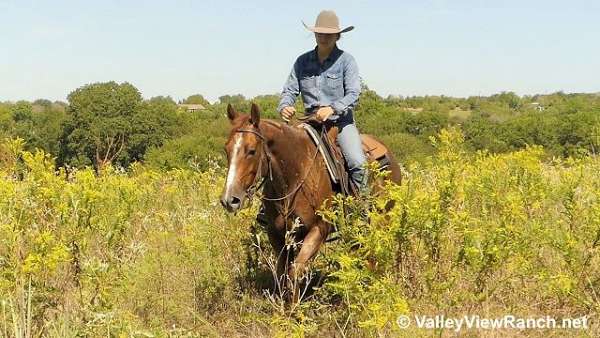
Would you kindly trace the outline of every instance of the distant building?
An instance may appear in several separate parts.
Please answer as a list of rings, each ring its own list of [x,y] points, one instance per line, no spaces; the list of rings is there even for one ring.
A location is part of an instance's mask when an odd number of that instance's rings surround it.
[[[207,109],[203,105],[199,104],[178,104],[178,106],[185,109],[189,112],[194,112]]]
[[[535,109],[539,111],[543,111],[545,108],[540,103],[536,102],[533,102],[529,104]]]

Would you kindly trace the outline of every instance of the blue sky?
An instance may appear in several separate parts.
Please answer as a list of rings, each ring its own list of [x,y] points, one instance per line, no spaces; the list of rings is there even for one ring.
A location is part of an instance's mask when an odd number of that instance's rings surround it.
[[[366,84],[382,95],[445,95],[454,96],[487,95],[503,91],[514,91],[521,95],[559,91],[572,92],[600,92],[600,1],[462,1],[223,1],[0,1],[0,101],[43,98],[62,101],[74,89],[88,83],[113,80],[130,82],[138,88],[146,98],[166,94],[177,100],[199,92],[212,102],[221,95],[241,93],[248,97],[279,92],[296,57],[303,52],[314,47],[314,37],[301,26],[301,19],[311,25],[321,9],[335,9],[343,25],[354,25],[357,29],[344,35],[338,46],[354,55]]]

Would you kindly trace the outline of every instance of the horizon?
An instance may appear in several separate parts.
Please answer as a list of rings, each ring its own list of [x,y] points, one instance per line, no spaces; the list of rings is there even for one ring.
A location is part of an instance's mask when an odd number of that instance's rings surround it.
[[[441,96],[462,98],[512,92],[520,96],[545,95],[557,93],[599,93],[600,47],[596,41],[600,33],[600,4],[590,1],[576,1],[566,5],[559,2],[529,1],[525,3],[512,0],[492,5],[474,0],[453,2],[437,0],[414,3],[347,1],[288,3],[264,1],[259,4],[239,2],[212,2],[202,4],[191,1],[134,1],[123,4],[112,1],[100,3],[76,3],[62,0],[53,2],[0,2],[0,32],[5,38],[5,61],[0,64],[0,101],[11,101],[45,99],[64,102],[71,91],[90,83],[114,81],[132,83],[146,99],[157,96],[168,96],[178,101],[194,94],[201,94],[211,103],[217,102],[219,96],[241,94],[248,98],[279,93],[296,57],[314,47],[314,37],[301,25],[301,19],[311,26],[320,9],[335,8],[343,27],[354,25],[356,30],[344,34],[338,46],[356,57],[364,83],[381,96]]]
[[[547,96],[561,93],[565,95],[600,95],[600,91],[594,92],[572,92],[558,91],[540,94],[525,94],[521,95],[510,91],[502,91],[504,92],[491,93],[487,95],[455,96],[451,96],[442,94],[438,95],[432,94],[419,95],[401,96],[400,99],[405,99],[421,97],[441,97],[455,99],[467,99],[471,97],[491,97],[495,95],[499,95],[505,93],[513,93],[521,98],[528,97]],[[14,104],[20,101],[24,101],[32,103],[38,100],[48,100],[54,103],[60,103],[67,104],[69,103],[67,99],[61,100],[54,100],[42,97],[30,99],[6,100],[0,100],[0,103],[7,103]],[[158,95],[149,97],[145,96],[140,92],[141,95],[144,100],[148,100],[157,97],[163,97],[172,99],[175,103],[179,104],[190,96],[198,94],[202,95],[202,93],[194,93],[185,97],[175,98],[169,95]],[[244,100],[251,100],[258,96],[265,96],[274,95],[279,96],[279,93],[271,93],[269,94],[259,94],[249,97],[244,96]],[[398,95],[390,94],[386,96],[381,95],[375,91],[375,93],[385,100],[392,96],[398,97]],[[212,105],[216,105],[221,103],[218,98],[213,101],[207,100]],[[241,93],[229,93],[224,95],[235,95]],[[126,81],[122,83],[131,83]],[[81,86],[89,85],[87,83]],[[369,90],[373,90],[370,87]]]

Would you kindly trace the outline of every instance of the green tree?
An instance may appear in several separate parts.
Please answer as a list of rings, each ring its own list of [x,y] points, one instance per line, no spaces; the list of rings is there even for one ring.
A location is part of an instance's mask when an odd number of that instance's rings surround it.
[[[188,97],[184,100],[183,99],[182,103],[187,104],[200,104],[207,108],[210,107],[210,102],[204,98],[201,94],[195,94]]]
[[[42,105],[36,104],[34,107],[31,126],[31,130],[28,135],[23,136],[19,135],[27,140],[28,149],[40,148],[51,154],[56,156],[59,151],[59,141],[62,130],[61,126],[66,118],[65,110],[61,107],[53,104],[49,101],[47,101]],[[35,102],[41,101],[40,99]]]
[[[32,120],[33,110],[31,103],[30,103],[26,101],[19,101],[14,105],[13,105],[11,110],[14,121],[17,122],[30,121]]]
[[[33,104],[34,105],[43,106],[41,107],[50,108],[52,104],[52,103],[50,100],[44,99],[38,99],[34,101]]]
[[[243,104],[246,99],[245,98],[242,94],[238,94],[234,95],[224,95],[219,97],[219,102],[222,104],[230,104],[234,105],[234,106]]]
[[[0,103],[0,135],[3,139],[6,137],[11,136],[14,123],[12,116],[11,104],[6,103]]]
[[[124,152],[128,147],[136,121],[135,117],[138,107],[142,102],[141,94],[133,85],[126,83],[107,82],[109,83],[96,83],[83,86],[69,94],[68,118],[64,123],[60,149],[59,164],[69,163],[75,165],[93,165],[96,169],[116,160],[122,165],[126,165],[129,159]]]
[[[150,147],[159,147],[167,140],[178,134],[180,130],[179,127],[181,118],[178,114],[178,108],[176,103],[169,97],[157,96],[141,103],[133,116],[133,121],[131,133],[128,144],[127,151],[129,160],[141,161]]]

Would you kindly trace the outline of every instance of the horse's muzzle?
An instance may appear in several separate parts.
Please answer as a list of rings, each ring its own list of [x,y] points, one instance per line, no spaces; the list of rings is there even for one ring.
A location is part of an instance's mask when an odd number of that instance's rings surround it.
[[[236,196],[225,194],[223,194],[220,200],[222,206],[229,212],[235,212],[239,210],[241,208],[242,204],[242,198],[240,198]]]

